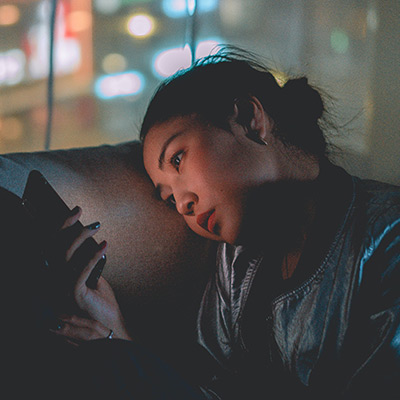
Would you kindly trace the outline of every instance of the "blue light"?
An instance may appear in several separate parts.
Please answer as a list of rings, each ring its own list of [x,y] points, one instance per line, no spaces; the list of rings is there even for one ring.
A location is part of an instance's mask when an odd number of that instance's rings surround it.
[[[142,74],[136,71],[127,71],[119,73],[111,74],[102,76],[97,79],[94,86],[94,91],[96,96],[101,99],[110,99],[120,97],[137,95],[142,92],[145,84],[145,80]]]
[[[218,0],[163,0],[162,4],[162,8],[164,12],[168,17],[173,18],[179,18],[194,14],[193,13],[196,6],[198,13],[202,13],[209,12],[215,10],[218,6]]]
[[[218,6],[218,0],[200,0],[197,5],[199,12],[203,13],[208,12],[214,11]]]
[[[197,0],[187,0],[187,11],[190,16],[192,16],[194,13],[197,6]]]
[[[182,17],[187,16],[187,7],[186,0],[163,0],[162,5],[163,10],[168,17],[173,18],[178,18]]]

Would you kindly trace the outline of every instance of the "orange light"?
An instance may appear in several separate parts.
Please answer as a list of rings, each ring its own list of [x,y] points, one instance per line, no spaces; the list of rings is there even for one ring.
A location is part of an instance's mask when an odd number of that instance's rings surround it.
[[[5,6],[0,6],[0,25],[3,25],[8,26],[17,23],[20,17],[20,12],[17,6],[13,5],[3,5]]]

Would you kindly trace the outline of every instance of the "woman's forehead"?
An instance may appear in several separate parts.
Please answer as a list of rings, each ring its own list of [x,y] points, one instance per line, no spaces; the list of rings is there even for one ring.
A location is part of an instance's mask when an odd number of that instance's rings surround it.
[[[180,135],[192,125],[190,122],[191,117],[175,117],[164,122],[158,123],[152,126],[147,133],[143,143],[143,154],[145,166],[150,163],[152,164],[156,161],[158,161],[163,151],[165,152],[166,147],[172,139]]]
[[[149,142],[152,146],[156,143],[160,144],[171,136],[183,131],[187,131],[193,128],[199,127],[204,125],[199,119],[196,115],[188,115],[186,116],[179,116],[173,117],[165,121],[154,124],[149,130],[144,140],[144,145],[145,149]]]

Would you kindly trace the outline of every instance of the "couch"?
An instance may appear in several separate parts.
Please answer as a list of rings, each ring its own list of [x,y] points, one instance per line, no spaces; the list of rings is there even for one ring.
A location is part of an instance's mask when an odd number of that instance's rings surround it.
[[[0,185],[21,197],[30,170],[39,169],[71,208],[78,204],[83,208],[82,224],[101,221],[101,228],[95,238],[99,241],[106,239],[108,243],[107,263],[103,275],[113,287],[129,327],[140,340],[154,340],[160,336],[169,343],[171,339],[178,342],[192,333],[198,303],[212,263],[214,245],[190,232],[181,217],[155,198],[152,185],[143,168],[140,143],[134,141],[115,145],[103,145],[96,147],[36,152],[5,154],[0,156]]]

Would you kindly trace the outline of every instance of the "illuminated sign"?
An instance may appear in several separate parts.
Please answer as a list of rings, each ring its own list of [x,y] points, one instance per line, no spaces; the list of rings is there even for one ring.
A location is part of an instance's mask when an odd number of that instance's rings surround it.
[[[57,20],[55,32],[54,61],[55,73],[59,75],[63,75],[75,72],[80,68],[82,56],[81,45],[78,39],[67,24],[68,18],[71,14],[66,2],[60,1],[57,8]],[[29,58],[28,61],[28,66],[30,74],[33,79],[38,79],[46,77],[49,71],[49,45],[50,29],[49,25],[50,11],[48,3],[42,1],[38,6],[38,19],[34,25],[29,29],[27,36],[27,42]]]

